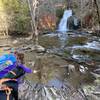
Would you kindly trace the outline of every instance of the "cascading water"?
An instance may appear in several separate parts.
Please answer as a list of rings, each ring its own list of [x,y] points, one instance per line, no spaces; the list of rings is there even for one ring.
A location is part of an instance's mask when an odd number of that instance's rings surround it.
[[[63,32],[69,31],[68,30],[67,25],[67,21],[70,16],[72,16],[72,10],[65,10],[62,18],[59,25],[58,30],[58,31]]]
[[[65,10],[62,18],[59,24],[58,29],[59,33],[58,36],[61,41],[61,47],[62,49],[65,45],[65,43],[67,36],[67,34],[65,34],[67,30],[68,31],[67,25],[67,21],[70,16],[72,16],[72,10]]]

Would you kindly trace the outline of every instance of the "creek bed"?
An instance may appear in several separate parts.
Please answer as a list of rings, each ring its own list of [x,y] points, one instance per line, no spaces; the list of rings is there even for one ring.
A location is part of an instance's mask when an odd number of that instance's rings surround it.
[[[92,90],[95,91],[95,88],[99,87],[100,79],[98,72],[94,73],[96,72],[93,70],[100,69],[100,42],[99,38],[88,34],[76,34],[74,33],[70,35],[67,35],[67,33],[62,33],[64,34],[58,33],[53,33],[51,34],[41,35],[39,38],[39,44],[45,48],[45,52],[38,52],[35,50],[31,48],[34,47],[33,41],[28,41],[24,38],[16,38],[16,42],[15,40],[11,38],[5,41],[4,39],[0,40],[0,45],[4,45],[5,43],[5,46],[1,46],[1,48],[5,48],[7,44],[11,46],[10,47],[20,51],[20,52],[24,52],[25,56],[25,64],[33,70],[33,74],[26,75],[25,81],[24,83],[20,85],[21,89],[19,89],[19,97],[24,99],[22,100],[41,100],[41,98],[44,100],[86,100],[86,94],[88,90],[88,99],[90,98],[94,98],[90,95],[94,96],[95,93],[90,94]],[[100,97],[97,94],[95,98],[98,98]],[[93,45],[88,45],[90,43]],[[25,88],[22,87],[25,86]],[[90,86],[90,88],[87,87]]]

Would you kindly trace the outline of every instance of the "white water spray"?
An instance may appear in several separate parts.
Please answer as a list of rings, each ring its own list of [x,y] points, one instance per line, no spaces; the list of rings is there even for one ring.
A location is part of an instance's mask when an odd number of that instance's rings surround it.
[[[72,16],[72,10],[65,10],[62,18],[59,25],[58,30],[58,31],[63,32],[69,31],[68,30],[67,25],[67,21],[70,16]]]

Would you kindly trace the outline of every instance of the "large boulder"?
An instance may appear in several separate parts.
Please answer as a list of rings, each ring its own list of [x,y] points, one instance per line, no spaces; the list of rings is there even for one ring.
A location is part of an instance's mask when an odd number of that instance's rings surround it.
[[[70,16],[67,21],[67,28],[70,30],[76,30],[80,28],[80,20],[75,16]]]

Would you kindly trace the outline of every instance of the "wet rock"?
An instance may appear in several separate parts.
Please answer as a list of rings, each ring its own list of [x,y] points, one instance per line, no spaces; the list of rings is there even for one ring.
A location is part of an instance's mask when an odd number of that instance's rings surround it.
[[[30,50],[32,45],[27,45],[29,46],[23,46],[21,49],[26,51]]]
[[[100,74],[95,73],[93,72],[90,73],[96,78],[100,78]]]
[[[94,86],[96,85],[87,85],[83,87],[84,92],[87,96],[88,100],[99,100],[100,98],[100,85]]]
[[[100,68],[96,69],[93,71],[98,74],[100,74]]]
[[[74,35],[76,33],[74,32],[68,31],[67,34],[70,35]]]
[[[84,91],[84,93],[88,95],[89,94],[90,94],[95,90],[95,86],[91,85],[87,85],[82,87]]]
[[[80,25],[80,21],[76,16],[73,16],[69,17],[67,22],[67,26],[69,30],[75,30],[79,29]]]
[[[100,87],[100,79],[98,77],[94,82],[96,84],[98,84],[96,85]],[[99,89],[100,89],[100,88],[99,87]]]
[[[90,48],[96,50],[100,50],[100,43],[96,41],[92,41],[94,42],[87,43],[84,47]]]
[[[69,64],[68,67],[68,72],[69,74],[74,73],[76,72],[75,67],[74,65]]]
[[[82,61],[86,61],[84,62],[88,61],[91,62],[89,61],[93,62],[91,61],[95,62],[93,61],[99,62],[100,58],[99,57],[100,51],[100,47],[99,43],[94,41],[95,42],[87,43],[86,45],[80,46],[73,46],[72,48],[72,52],[71,53],[73,56],[72,57],[77,60]],[[90,64],[91,64],[91,63],[90,62]]]
[[[93,30],[89,30],[87,31],[89,34],[93,34],[95,32]]]
[[[96,86],[95,91],[94,89],[93,94],[100,96],[100,85],[98,86]]]
[[[99,100],[100,98],[95,95],[91,94],[89,94],[88,96],[87,94],[87,99],[90,100]]]

